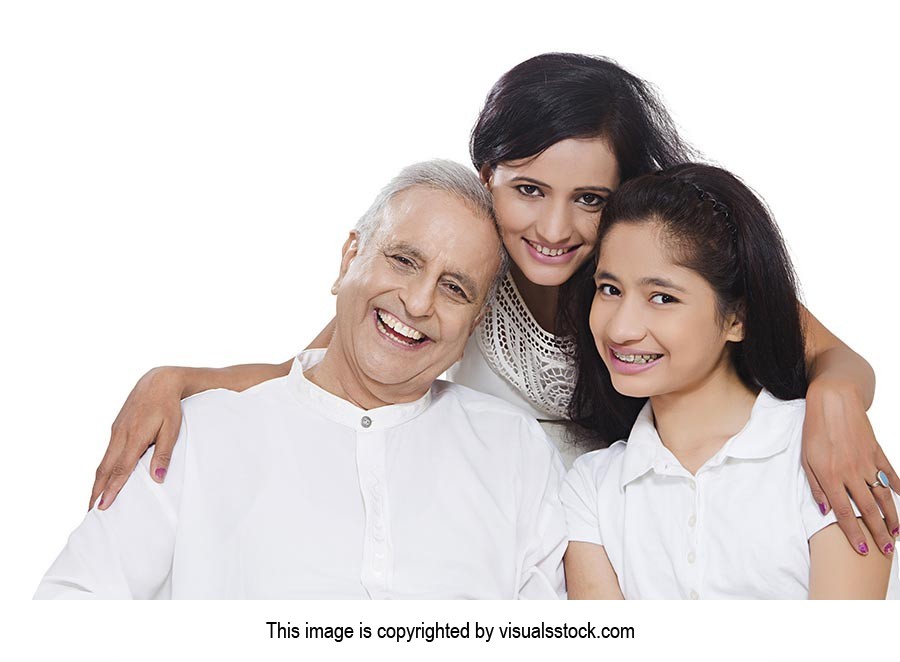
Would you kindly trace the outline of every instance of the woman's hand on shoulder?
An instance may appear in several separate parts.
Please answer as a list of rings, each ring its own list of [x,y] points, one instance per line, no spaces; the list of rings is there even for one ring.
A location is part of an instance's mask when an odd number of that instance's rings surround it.
[[[89,508],[93,506],[99,496],[103,495],[98,508],[102,510],[108,508],[124,485],[143,454],[151,445],[155,445],[150,467],[151,478],[157,482],[163,482],[181,425],[181,401],[184,389],[184,379],[179,368],[169,367],[159,367],[151,370],[141,377],[125,401],[112,426],[108,448],[96,472]]]
[[[870,539],[885,556],[893,553],[894,541],[898,534],[898,517],[890,489],[869,486],[875,482],[877,471],[885,471],[893,490],[900,488],[900,480],[876,439],[861,397],[852,385],[843,386],[820,380],[810,384],[807,395],[806,416],[803,427],[803,448],[802,461],[813,495],[823,514],[832,509],[845,536],[857,553],[863,555],[867,553]],[[852,507],[851,498],[856,505],[871,536],[867,539]]]

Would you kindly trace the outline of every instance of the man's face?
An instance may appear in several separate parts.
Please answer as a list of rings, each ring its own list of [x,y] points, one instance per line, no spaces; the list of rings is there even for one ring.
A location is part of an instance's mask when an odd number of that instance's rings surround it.
[[[395,196],[386,208],[383,220],[360,250],[354,241],[346,244],[337,286],[336,338],[346,361],[371,392],[385,401],[401,401],[421,396],[444,371],[461,357],[468,337],[476,325],[493,278],[499,266],[499,238],[490,220],[474,212],[455,195],[415,186]]]

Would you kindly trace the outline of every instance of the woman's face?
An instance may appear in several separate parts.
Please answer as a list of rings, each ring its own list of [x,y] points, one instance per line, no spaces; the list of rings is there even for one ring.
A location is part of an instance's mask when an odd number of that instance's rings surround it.
[[[495,208],[504,243],[513,261],[526,278],[537,285],[558,286],[567,281],[592,253],[601,212],[607,198],[619,183],[619,171],[616,159],[605,139],[568,139],[556,143],[536,157],[498,164],[486,182],[494,198]]]
[[[702,276],[673,262],[658,225],[652,222],[619,224],[610,230],[601,245],[595,277],[596,290],[590,313],[590,325],[598,351],[609,371],[614,388],[621,394],[636,397],[649,397],[684,392],[732,369],[726,343],[743,340],[742,324],[732,314],[723,320],[718,312],[716,292]]]

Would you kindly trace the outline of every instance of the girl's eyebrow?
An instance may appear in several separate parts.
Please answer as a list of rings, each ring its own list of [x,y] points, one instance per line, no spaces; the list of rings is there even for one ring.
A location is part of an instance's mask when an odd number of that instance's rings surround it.
[[[641,286],[654,286],[677,291],[683,293],[687,293],[686,289],[665,278],[656,276],[649,276],[641,279],[637,283]],[[605,270],[600,270],[595,273],[594,280],[601,280],[606,279],[616,281],[620,280],[613,274]]]

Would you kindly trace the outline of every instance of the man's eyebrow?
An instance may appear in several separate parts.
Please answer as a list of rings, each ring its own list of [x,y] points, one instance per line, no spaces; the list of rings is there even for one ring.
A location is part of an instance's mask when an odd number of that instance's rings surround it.
[[[397,242],[382,246],[382,251],[389,253],[403,253],[415,259],[420,262],[427,263],[428,258],[421,250],[414,246],[405,242]],[[445,275],[457,280],[463,288],[474,301],[478,299],[479,291],[474,279],[463,272],[459,271],[447,271]]]

